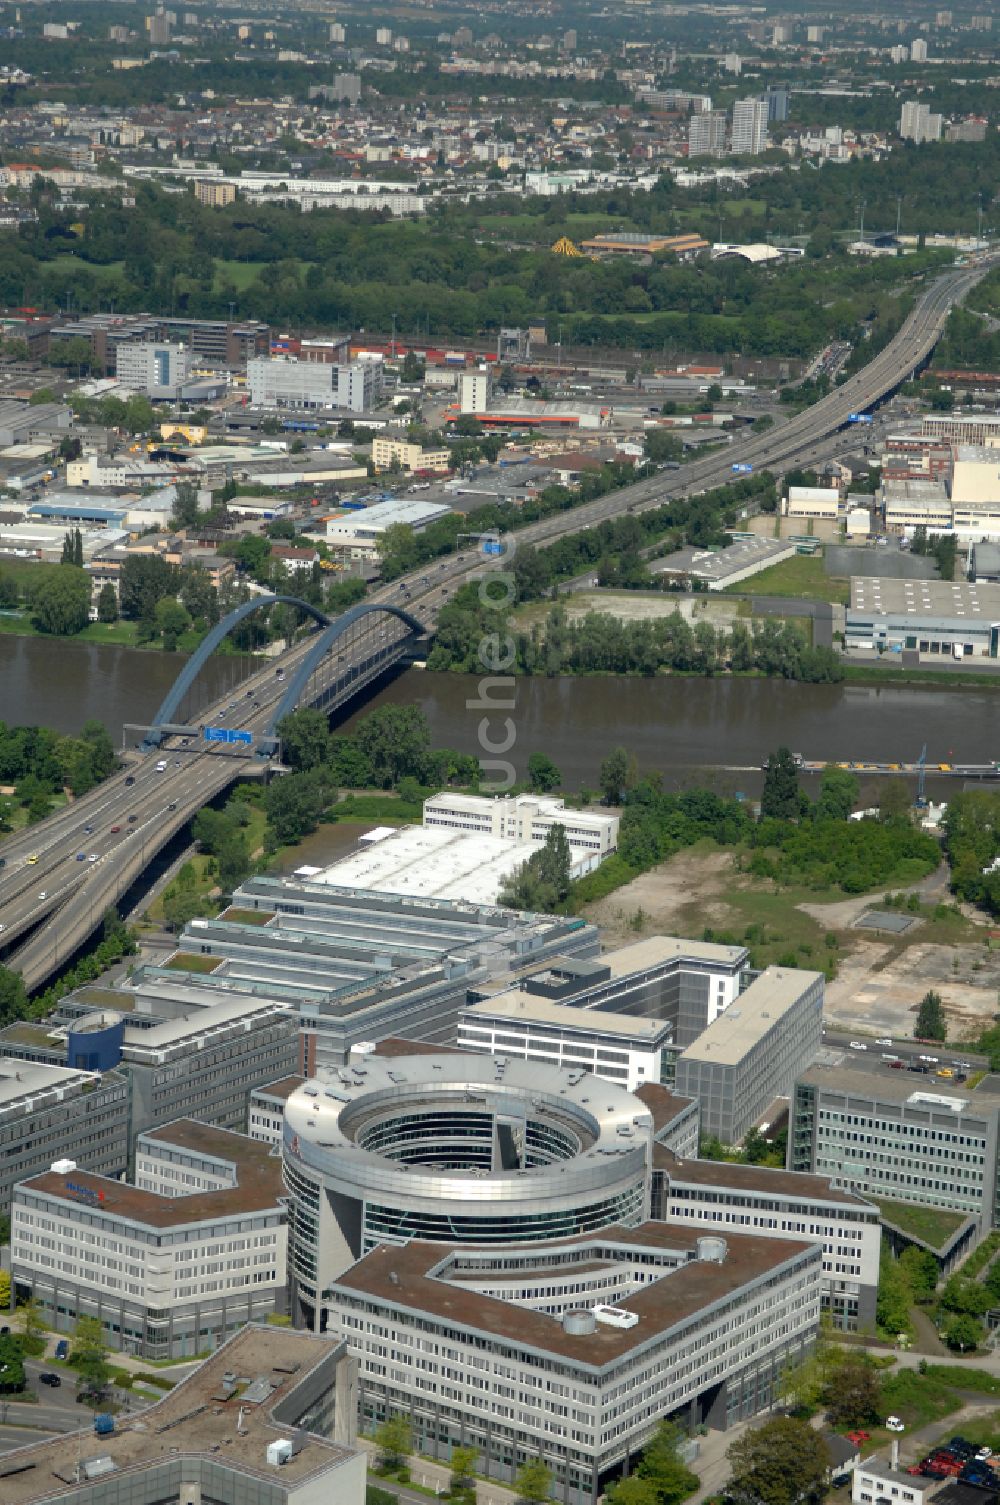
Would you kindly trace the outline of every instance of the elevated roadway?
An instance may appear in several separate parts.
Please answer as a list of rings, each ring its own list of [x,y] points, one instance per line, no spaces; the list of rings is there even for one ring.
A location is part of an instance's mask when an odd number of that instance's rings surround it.
[[[133,884],[153,857],[207,801],[259,763],[191,738],[170,735],[98,789],[0,846],[0,959],[21,972],[30,991],[62,967]],[[732,480],[734,462],[760,469],[782,469],[831,454],[844,443],[838,436],[852,413],[869,411],[919,368],[933,349],[951,309],[994,263],[987,261],[976,267],[952,270],[925,286],[898,334],[872,361],[827,397],[766,434],[695,460],[678,471],[663,472],[589,503],[517,530],[516,541],[541,546],[611,517],[648,510],[674,497],[689,497]],[[410,630],[381,613],[358,624],[314,670],[298,702],[333,710],[349,701],[405,652]],[[503,565],[468,548],[369,595],[371,603],[402,605],[433,632],[440,609],[467,580]],[[264,736],[286,685],[272,661],[245,681],[236,698],[217,702],[199,712],[199,721],[211,724],[224,715],[226,725]],[[280,666],[291,675],[312,648],[308,637],[283,656]]]

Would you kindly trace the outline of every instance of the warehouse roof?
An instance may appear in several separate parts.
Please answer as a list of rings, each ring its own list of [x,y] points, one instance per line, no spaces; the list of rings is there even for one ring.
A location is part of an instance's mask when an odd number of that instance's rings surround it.
[[[961,619],[987,624],[1000,619],[1000,584],[921,579],[897,579],[855,576],[851,580],[851,611],[877,617],[891,615]]]

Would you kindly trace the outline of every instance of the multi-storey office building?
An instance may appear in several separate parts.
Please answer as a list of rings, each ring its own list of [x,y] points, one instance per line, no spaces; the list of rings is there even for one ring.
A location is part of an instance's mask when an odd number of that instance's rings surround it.
[[[81,1315],[98,1318],[110,1347],[156,1359],[192,1356],[217,1345],[245,1324],[285,1308],[287,1231],[280,1163],[269,1146],[189,1119],[139,1137],[135,1186],[80,1170],[72,1161],[56,1161],[48,1172],[21,1182],[15,1190],[11,1221],[11,1268],[14,1287],[35,1299],[56,1331],[70,1332]]]
[[[119,381],[129,389],[162,398],[174,397],[188,378],[191,367],[191,353],[187,346],[164,341],[143,341],[122,344],[117,350],[116,369]]]
[[[634,1088],[644,1081],[673,1081],[678,1055],[751,985],[747,949],[659,936],[627,946],[590,961],[556,959],[543,970],[523,976],[513,988],[481,988],[458,1018],[458,1042],[465,1048],[508,1053],[543,1063],[576,1065]]]
[[[344,1065],[353,1044],[394,1035],[436,1044],[451,1044],[469,988],[560,955],[595,956],[600,948],[597,929],[577,918],[521,914],[489,905],[428,898],[420,899],[293,879],[258,877],[245,882],[233,899],[238,911],[252,910],[269,917],[258,925],[225,915],[214,921],[191,922],[182,939],[182,953],[216,957],[218,965],[207,975],[164,969],[141,969],[131,986],[174,988],[180,983],[224,997],[284,1002],[295,1009],[301,1030],[301,1056],[298,1065],[276,1066],[259,1082],[273,1080],[276,1070],[311,1075],[320,1067]]]
[[[149,1505],[150,1501],[213,1505],[312,1505],[334,1499],[338,1505],[364,1505],[366,1456],[355,1444],[356,1362],[344,1346],[288,1329],[255,1326],[243,1329],[156,1404],[133,1417],[116,1417],[114,1431],[95,1440],[92,1425],[82,1432],[61,1434],[5,1454],[1,1466],[3,1505]]]
[[[289,1096],[305,1083],[303,1076],[290,1076],[252,1090],[249,1096],[247,1131],[250,1138],[262,1141],[279,1147],[282,1141],[285,1105]]]
[[[778,1238],[804,1237],[822,1243],[822,1306],[835,1329],[853,1331],[874,1326],[879,1273],[881,1227],[878,1209],[859,1196],[835,1185],[832,1178],[756,1166],[699,1160],[667,1147],[659,1137],[654,1149],[651,1204],[653,1217],[727,1234],[733,1229]]]
[[[992,1077],[971,1092],[961,1086],[874,1065],[863,1067],[845,1064],[813,1066],[796,1081],[790,1112],[788,1160],[789,1169],[818,1172],[865,1196],[952,1210],[976,1219],[981,1234],[997,1224],[999,1084]]]
[[[619,816],[599,812],[567,810],[561,797],[523,795],[488,797],[444,792],[424,801],[423,820],[424,826],[442,826],[468,834],[496,836],[519,841],[543,841],[555,826],[562,826],[571,849],[577,847],[602,858],[617,850]]]
[[[770,1405],[780,1372],[816,1335],[820,1309],[821,1251],[818,1244],[738,1233],[706,1238],[692,1228],[649,1223],[525,1248],[490,1249],[412,1241],[402,1247],[380,1246],[330,1284],[330,1329],[344,1337],[360,1362],[360,1416],[366,1429],[391,1412],[404,1411],[414,1424],[416,1449],[446,1458],[455,1444],[474,1445],[485,1476],[509,1482],[524,1461],[541,1457],[555,1472],[557,1497],[575,1505],[595,1501],[606,1481],[646,1443],[664,1416],[725,1427]]]
[[[3,1056],[0,1060],[0,1210],[9,1210],[15,1184],[46,1169],[55,1160],[67,1156],[75,1157],[105,1176],[115,1176],[128,1165],[130,1096],[128,1079],[118,1071],[108,1071],[103,1075]]]
[[[699,1099],[703,1132],[717,1136],[725,1143],[738,1143],[775,1098],[788,1095],[797,1077],[812,1063],[821,1045],[824,986],[823,974],[795,969],[768,967],[734,1005],[724,1011],[678,1058],[675,1078],[678,1094]]]
[[[365,411],[375,406],[381,399],[383,391],[383,372],[381,361],[358,361],[340,365],[279,356],[272,358],[252,358],[247,365],[247,381],[253,406],[261,408],[297,409],[327,409],[341,407],[353,411]]]
[[[641,1222],[647,1217],[653,1116],[637,1097],[581,1071],[555,1070],[506,1059],[449,1052],[385,1058],[372,1053],[290,1094],[285,1107],[283,1158],[293,1231],[290,1265],[296,1309],[319,1331],[326,1323],[325,1293],[331,1280],[379,1243],[403,1244],[413,1237],[447,1241],[458,1237],[476,1245],[531,1243],[554,1236]]]

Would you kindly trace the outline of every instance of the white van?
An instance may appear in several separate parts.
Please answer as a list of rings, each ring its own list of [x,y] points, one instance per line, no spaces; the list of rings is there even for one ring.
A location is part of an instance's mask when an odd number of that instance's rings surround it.
[[[156,765],[156,772],[165,772],[168,766],[167,760],[160,759]]]

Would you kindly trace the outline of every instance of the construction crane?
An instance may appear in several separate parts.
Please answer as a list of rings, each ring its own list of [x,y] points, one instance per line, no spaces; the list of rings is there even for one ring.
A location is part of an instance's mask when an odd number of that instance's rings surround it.
[[[917,808],[925,808],[927,803],[925,796],[925,789],[927,744],[925,743],[916,764],[918,771],[918,782],[916,799],[915,803]]]

